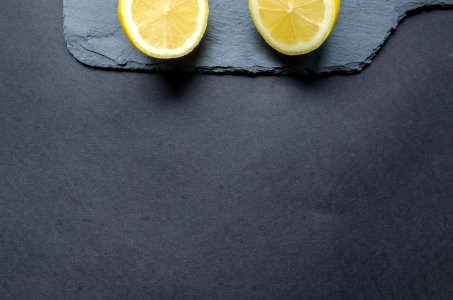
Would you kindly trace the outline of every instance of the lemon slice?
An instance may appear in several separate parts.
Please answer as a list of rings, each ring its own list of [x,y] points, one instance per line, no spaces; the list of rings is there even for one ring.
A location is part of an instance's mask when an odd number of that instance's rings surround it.
[[[126,35],[130,41],[138,50],[147,55],[152,57],[165,59],[181,57],[189,53],[198,45],[202,38],[206,29],[209,11],[208,0],[119,0],[119,6],[118,13],[120,22]]]
[[[308,53],[318,48],[327,38],[331,32],[336,22],[340,8],[340,0],[249,0],[249,7],[252,18],[259,32],[269,45],[279,52],[289,55],[296,55]]]

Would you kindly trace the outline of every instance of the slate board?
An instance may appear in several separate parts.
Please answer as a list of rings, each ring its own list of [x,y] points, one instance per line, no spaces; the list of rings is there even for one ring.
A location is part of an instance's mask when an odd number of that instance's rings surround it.
[[[210,0],[210,14],[207,32],[202,42],[194,52],[184,58],[170,61],[153,59],[143,55],[133,48],[124,35],[117,19],[117,0],[64,0],[64,30],[68,49],[76,59],[85,64],[96,67],[118,69],[149,70],[153,71],[170,70],[204,73],[245,73],[260,74],[311,73],[350,72],[359,71],[369,64],[390,34],[407,12],[421,7],[442,6],[451,7],[453,0],[383,0],[375,1],[353,0],[343,0],[339,20],[332,34],[324,45],[316,51],[304,56],[290,57],[279,54],[268,46],[257,32],[249,15],[247,0]]]

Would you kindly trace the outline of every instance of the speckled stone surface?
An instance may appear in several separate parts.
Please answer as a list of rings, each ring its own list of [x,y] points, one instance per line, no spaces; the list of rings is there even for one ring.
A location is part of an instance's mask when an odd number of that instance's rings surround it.
[[[165,70],[173,70],[202,73],[244,73],[261,74],[310,73],[353,72],[361,70],[370,63],[387,38],[409,11],[422,7],[442,6],[449,7],[453,6],[453,0],[383,0],[375,1],[353,0],[343,0],[339,20],[332,34],[323,46],[311,54],[295,57],[289,57],[279,54],[266,45],[257,32],[249,15],[247,0],[236,0],[232,1],[210,0],[210,14],[208,28],[202,43],[193,53],[181,59],[168,61],[157,60],[144,56],[133,48],[124,35],[117,19],[117,0],[64,0],[64,30],[68,49],[77,60],[88,65],[102,68],[148,70],[152,71]]]

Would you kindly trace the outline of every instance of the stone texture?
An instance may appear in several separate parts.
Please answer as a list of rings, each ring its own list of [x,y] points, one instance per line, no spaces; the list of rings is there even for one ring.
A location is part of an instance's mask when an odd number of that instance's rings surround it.
[[[147,70],[155,71],[168,70],[204,73],[241,73],[264,74],[351,72],[359,71],[372,61],[377,52],[407,12],[422,7],[442,6],[451,7],[453,0],[383,0],[375,1],[353,0],[343,0],[339,21],[331,36],[321,48],[311,54],[295,57],[287,57],[276,52],[266,45],[257,32],[249,15],[247,0],[224,1],[210,0],[210,16],[207,32],[200,46],[191,54],[181,59],[168,61],[157,60],[144,56],[133,48],[124,35],[117,19],[117,0],[64,0],[64,30],[68,49],[76,59],[85,64],[96,67],[118,69]]]

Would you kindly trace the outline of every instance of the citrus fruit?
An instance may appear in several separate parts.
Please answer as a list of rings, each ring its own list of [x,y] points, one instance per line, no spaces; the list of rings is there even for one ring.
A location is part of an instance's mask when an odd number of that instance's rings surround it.
[[[269,45],[279,52],[289,55],[296,55],[308,53],[318,48],[327,39],[335,25],[340,9],[340,0],[249,0],[249,7],[251,15],[256,27],[261,35]]]
[[[206,29],[209,11],[208,0],[119,0],[118,14],[120,22],[125,33],[132,44],[141,52],[151,57],[165,59],[181,57],[189,53],[198,45],[202,38]]]

